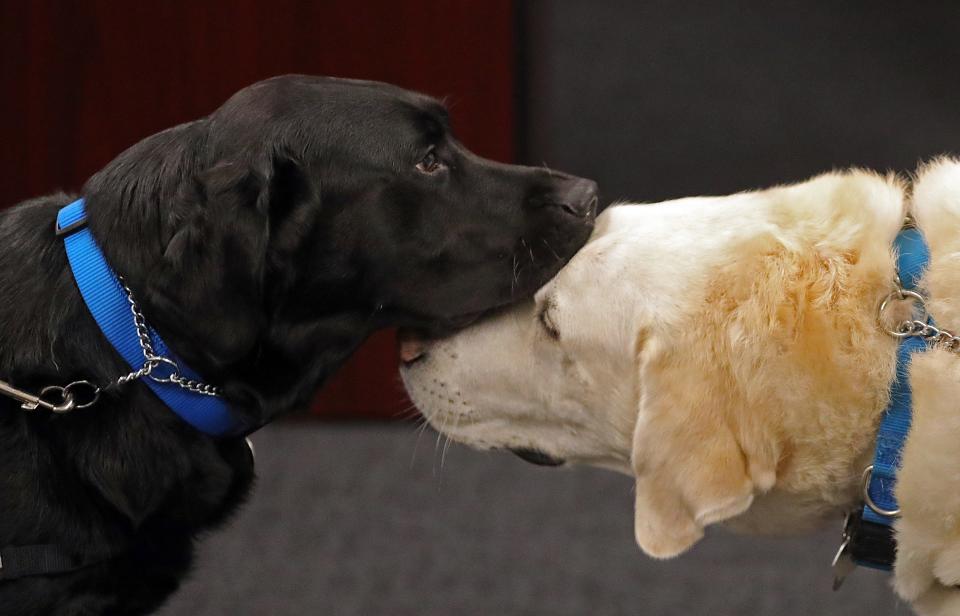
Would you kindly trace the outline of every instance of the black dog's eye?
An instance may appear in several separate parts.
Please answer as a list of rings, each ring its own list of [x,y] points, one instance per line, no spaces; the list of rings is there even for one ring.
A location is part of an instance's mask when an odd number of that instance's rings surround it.
[[[424,157],[421,161],[417,163],[416,167],[421,173],[430,174],[435,173],[446,167],[432,148]]]

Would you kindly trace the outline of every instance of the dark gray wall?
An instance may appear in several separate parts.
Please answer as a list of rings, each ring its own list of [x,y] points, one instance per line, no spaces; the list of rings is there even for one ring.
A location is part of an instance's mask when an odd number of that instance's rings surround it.
[[[652,200],[699,193],[724,193],[799,179],[838,166],[860,165],[883,170],[909,171],[930,155],[960,150],[960,3],[903,2],[897,9],[883,10],[884,2],[862,3],[868,9],[858,9],[850,2],[625,2],[564,0],[527,2],[521,5],[525,87],[521,155],[525,162],[548,165],[598,179],[605,197]]]

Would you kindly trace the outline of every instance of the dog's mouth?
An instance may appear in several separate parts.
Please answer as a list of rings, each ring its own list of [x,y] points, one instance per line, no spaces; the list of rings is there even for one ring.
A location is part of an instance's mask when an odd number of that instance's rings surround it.
[[[510,448],[509,451],[528,463],[540,466],[553,467],[561,466],[565,464],[565,460],[551,456],[540,450],[527,448]]]
[[[423,360],[427,357],[429,348],[434,342],[446,336],[441,335],[437,335],[431,331],[418,328],[399,328],[397,331],[397,349],[399,358],[403,367],[407,367]]]
[[[500,306],[448,318],[425,327],[399,327],[397,336],[399,356],[403,365],[408,366],[425,358],[430,345],[440,340],[451,337],[482,319],[504,307]]]

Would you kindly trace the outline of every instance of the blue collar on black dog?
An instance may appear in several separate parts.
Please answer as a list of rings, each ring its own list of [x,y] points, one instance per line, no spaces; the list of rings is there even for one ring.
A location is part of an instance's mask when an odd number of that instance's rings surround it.
[[[74,278],[88,309],[107,339],[134,371],[139,370],[145,366],[145,352],[140,340],[132,308],[134,304],[117,275],[111,268],[86,223],[85,203],[81,198],[61,209],[57,218],[57,234],[64,237],[64,243]],[[158,398],[185,421],[205,434],[216,437],[224,437],[243,434],[243,423],[221,397],[209,393],[212,388],[206,387],[207,393],[192,390],[174,382],[170,377],[176,374],[181,382],[187,380],[199,382],[200,377],[173,354],[155,331],[146,324],[155,357],[160,359],[151,375],[142,379]]]

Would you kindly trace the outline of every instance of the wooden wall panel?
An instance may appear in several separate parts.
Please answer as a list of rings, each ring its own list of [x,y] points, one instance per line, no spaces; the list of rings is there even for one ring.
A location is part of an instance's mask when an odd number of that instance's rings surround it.
[[[381,80],[447,98],[460,139],[479,154],[502,160],[514,159],[514,44],[511,1],[505,0],[472,0],[381,2],[313,2],[302,0],[211,2],[170,1],[138,4],[102,1],[68,2],[0,0],[0,207],[60,188],[76,191],[88,177],[130,144],[161,129],[208,113],[239,88],[265,77],[286,73],[322,74]],[[329,416],[391,416],[406,408],[397,376],[392,333],[376,335],[321,393],[314,412]]]

